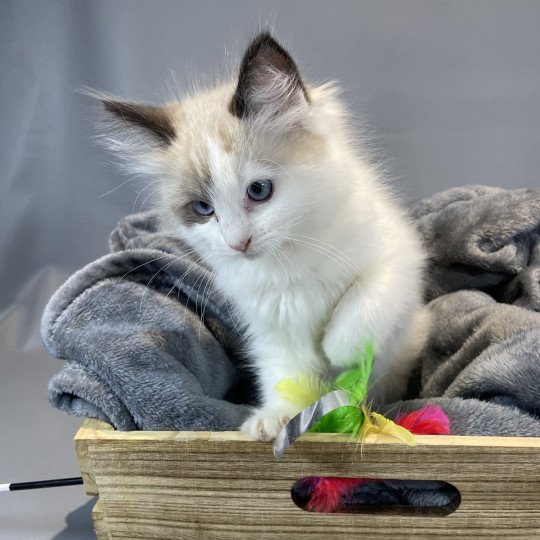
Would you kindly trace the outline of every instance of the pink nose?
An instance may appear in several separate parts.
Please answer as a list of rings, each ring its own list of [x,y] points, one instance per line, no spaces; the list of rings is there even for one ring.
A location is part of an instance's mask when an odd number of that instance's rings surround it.
[[[247,250],[249,246],[251,241],[251,236],[250,238],[243,240],[236,244],[229,246],[233,249],[240,252],[244,252]]]

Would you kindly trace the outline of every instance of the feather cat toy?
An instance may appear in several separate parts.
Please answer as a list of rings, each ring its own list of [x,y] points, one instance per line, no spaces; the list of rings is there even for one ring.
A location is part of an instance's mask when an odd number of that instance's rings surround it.
[[[393,421],[376,412],[372,411],[366,400],[369,379],[373,368],[374,354],[374,347],[372,343],[368,343],[355,362],[355,367],[340,374],[334,382],[327,382],[314,375],[308,376],[299,373],[295,378],[284,378],[275,387],[281,398],[302,409],[283,429],[275,440],[273,448],[276,459],[280,459],[289,445],[305,432],[348,433],[362,445],[366,437],[371,434],[383,434],[393,437],[406,444],[415,445],[414,434],[448,434],[450,430],[448,416],[436,405],[426,405],[420,410],[400,415]]]

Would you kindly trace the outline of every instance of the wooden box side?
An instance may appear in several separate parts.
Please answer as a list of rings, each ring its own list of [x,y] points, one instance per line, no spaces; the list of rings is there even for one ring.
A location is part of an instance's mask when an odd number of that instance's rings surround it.
[[[94,530],[97,540],[110,540],[111,536],[110,536],[106,520],[104,514],[101,501],[97,500],[92,510],[92,515]]]
[[[77,435],[78,442],[84,441],[86,474],[89,487],[97,488],[110,537],[149,538],[169,538],[181,532],[182,538],[326,538],[330,532],[333,538],[349,538],[353,533],[369,537],[438,536],[485,537],[495,534],[500,538],[540,537],[540,439],[518,438],[431,436],[418,436],[418,446],[410,447],[379,437],[370,437],[361,451],[344,435],[306,434],[290,448],[281,462],[276,462],[269,444],[254,442],[237,432],[117,432],[101,428],[98,424],[84,425]],[[297,479],[310,475],[351,476],[448,481],[459,489],[463,501],[457,511],[445,517],[425,517],[348,514],[316,514],[303,511],[292,502],[289,489]]]
[[[83,480],[85,491],[87,495],[98,495],[98,490],[92,469],[92,464],[88,448],[88,441],[96,437],[100,437],[100,433],[105,431],[110,432],[117,433],[111,425],[95,419],[86,419],[81,427],[75,436],[75,448]]]

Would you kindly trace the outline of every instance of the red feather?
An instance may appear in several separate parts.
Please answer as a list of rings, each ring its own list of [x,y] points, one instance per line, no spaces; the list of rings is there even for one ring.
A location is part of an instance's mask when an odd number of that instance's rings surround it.
[[[309,501],[306,506],[306,510],[327,513],[336,511],[341,505],[343,499],[356,487],[370,481],[370,479],[356,478],[322,477],[312,477],[313,485],[313,490]]]
[[[416,411],[400,415],[395,418],[394,422],[399,425],[407,429],[414,434],[425,435],[445,435],[450,433],[450,424],[449,419],[445,412],[438,406],[429,404]]]

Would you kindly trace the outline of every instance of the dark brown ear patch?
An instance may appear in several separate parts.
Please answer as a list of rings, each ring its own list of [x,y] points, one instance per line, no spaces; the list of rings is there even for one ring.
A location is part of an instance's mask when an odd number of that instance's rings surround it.
[[[261,104],[252,98],[254,89],[261,89],[272,84],[272,71],[279,72],[288,78],[293,92],[301,92],[309,104],[309,98],[296,64],[288,52],[267,32],[263,32],[252,41],[245,53],[241,64],[237,86],[229,107],[230,112],[241,119],[257,112]],[[282,103],[281,106],[287,106],[287,103]],[[286,99],[292,96],[282,96]]]
[[[103,100],[104,108],[119,118],[124,121],[147,130],[157,137],[159,141],[166,144],[170,144],[176,135],[169,113],[164,107],[109,100]]]

